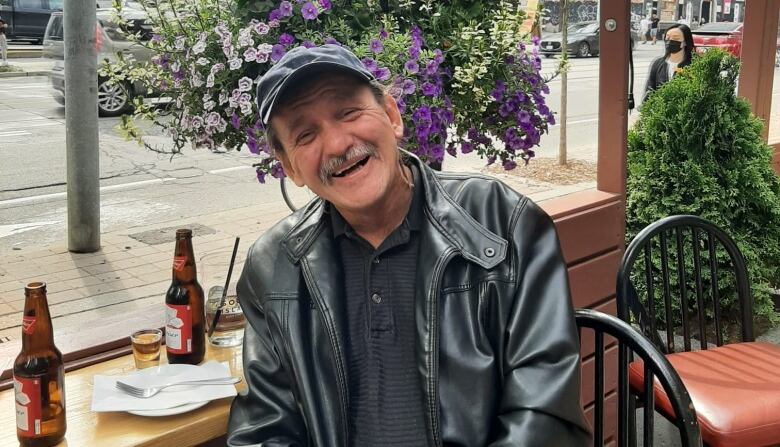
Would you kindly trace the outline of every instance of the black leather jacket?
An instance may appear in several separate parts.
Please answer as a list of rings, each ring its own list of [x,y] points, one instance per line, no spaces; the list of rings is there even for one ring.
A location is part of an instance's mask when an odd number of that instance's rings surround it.
[[[425,225],[420,234],[419,270],[416,279],[417,372],[422,379],[429,446],[585,446],[590,438],[580,403],[580,367],[579,344],[570,301],[566,269],[552,220],[532,202],[496,180],[473,175],[435,173],[412,157],[412,162],[420,165],[425,196]],[[348,446],[347,380],[344,350],[345,313],[340,266],[328,216],[323,216],[323,204],[318,200],[275,225],[253,244],[238,285],[238,296],[247,318],[244,347],[244,373],[249,390],[233,400],[227,438],[229,446]]]

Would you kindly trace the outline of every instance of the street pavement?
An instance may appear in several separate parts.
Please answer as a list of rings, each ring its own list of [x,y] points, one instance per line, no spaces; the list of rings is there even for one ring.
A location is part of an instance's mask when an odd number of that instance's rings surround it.
[[[184,226],[196,228],[194,242],[197,257],[213,251],[230,250],[236,237],[242,237],[242,252],[264,231],[289,213],[274,180],[261,186],[250,165],[258,159],[247,151],[215,153],[204,149],[186,149],[181,156],[160,155],[121,138],[116,131],[117,118],[99,119],[102,250],[94,254],[78,254],[67,251],[67,212],[64,108],[53,100],[47,76],[22,76],[0,78],[0,287],[0,342],[19,338],[24,284],[36,280],[47,281],[52,315],[57,333],[72,333],[84,326],[148,312],[158,312],[170,280],[173,229]],[[569,77],[569,157],[596,161],[598,114],[598,58],[572,59]],[[538,202],[595,186],[593,181],[561,187],[508,174],[492,174]],[[649,62],[662,52],[661,46],[637,46],[635,97],[640,100]],[[485,173],[484,162],[474,155],[445,160],[445,170]],[[543,140],[536,157],[556,158],[558,150],[559,126],[555,125]],[[47,70],[47,61],[40,59],[16,59],[11,62],[30,72]],[[554,112],[560,105],[560,79],[552,80],[548,103]],[[153,128],[146,127],[150,144],[169,149],[171,143]],[[557,59],[543,59],[543,70],[548,73],[557,65]]]

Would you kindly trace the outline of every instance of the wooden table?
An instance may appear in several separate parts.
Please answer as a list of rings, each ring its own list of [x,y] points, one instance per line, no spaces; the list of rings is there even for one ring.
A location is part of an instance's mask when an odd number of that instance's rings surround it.
[[[163,417],[141,417],[124,412],[108,413],[95,413],[90,411],[92,396],[92,379],[95,374],[120,375],[135,371],[132,354],[70,372],[66,374],[65,385],[67,428],[65,440],[58,447],[106,446],[117,447],[172,447],[197,445],[225,434],[231,397],[210,402],[203,407],[188,413]],[[0,392],[0,446],[18,446],[15,428],[14,394],[12,389]],[[228,362],[232,375],[243,375],[240,346],[235,348],[214,348],[207,345],[206,360]],[[238,386],[239,391],[245,387],[243,380]],[[163,346],[162,362],[166,362]]]

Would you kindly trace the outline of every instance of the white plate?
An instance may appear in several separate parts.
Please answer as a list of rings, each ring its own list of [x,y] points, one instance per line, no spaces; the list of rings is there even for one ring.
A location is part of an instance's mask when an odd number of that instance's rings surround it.
[[[197,402],[165,409],[151,410],[140,410],[128,411],[128,413],[140,416],[153,417],[176,415],[188,412],[202,407],[208,403],[208,401],[201,402]]]

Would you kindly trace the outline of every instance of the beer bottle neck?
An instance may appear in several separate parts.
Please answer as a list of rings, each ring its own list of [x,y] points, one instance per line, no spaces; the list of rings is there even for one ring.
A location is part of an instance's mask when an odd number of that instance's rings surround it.
[[[197,276],[196,266],[191,237],[177,237],[176,242],[172,272],[172,277],[174,281],[185,282],[189,282],[196,281]]]
[[[22,345],[23,349],[40,349],[54,346],[52,324],[45,291],[36,290],[26,292],[25,306],[24,306],[22,326]]]

